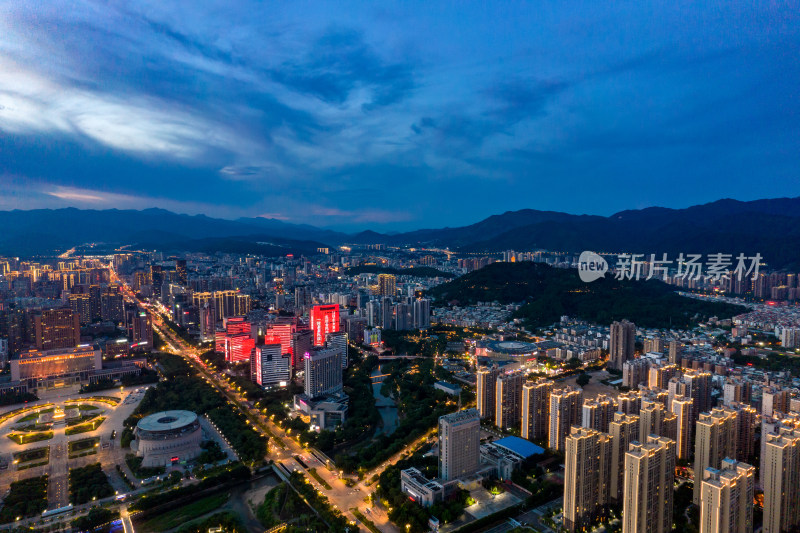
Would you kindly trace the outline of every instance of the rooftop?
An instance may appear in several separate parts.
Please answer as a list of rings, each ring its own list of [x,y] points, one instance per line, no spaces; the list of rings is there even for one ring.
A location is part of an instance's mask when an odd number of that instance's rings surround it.
[[[523,438],[513,436],[509,436],[492,442],[494,445],[508,450],[524,458],[527,458],[536,455],[543,454],[545,450],[539,446]]]

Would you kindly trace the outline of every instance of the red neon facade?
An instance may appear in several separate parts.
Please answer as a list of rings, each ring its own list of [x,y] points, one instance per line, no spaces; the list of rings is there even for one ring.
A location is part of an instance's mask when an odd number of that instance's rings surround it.
[[[314,346],[324,346],[327,333],[339,332],[340,328],[339,309],[339,304],[326,304],[324,305],[317,305],[312,308],[311,313],[311,327],[313,332],[314,342]]]

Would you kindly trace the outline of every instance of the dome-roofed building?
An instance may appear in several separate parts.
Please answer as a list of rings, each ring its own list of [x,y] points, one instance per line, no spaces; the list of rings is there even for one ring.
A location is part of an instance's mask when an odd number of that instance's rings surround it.
[[[200,444],[202,439],[202,432],[197,415],[193,412],[180,410],[170,410],[156,413],[146,416],[139,421],[134,431],[134,439],[131,443],[131,449],[139,456],[143,458],[142,467],[168,466],[180,461],[190,460],[198,456],[201,452]]]

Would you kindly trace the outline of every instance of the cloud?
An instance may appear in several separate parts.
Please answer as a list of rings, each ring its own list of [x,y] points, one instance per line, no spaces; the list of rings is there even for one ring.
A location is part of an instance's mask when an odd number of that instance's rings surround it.
[[[298,92],[312,95],[327,103],[342,104],[359,88],[367,90],[369,95],[362,107],[368,111],[400,102],[414,89],[413,72],[410,64],[402,62],[392,62],[384,60],[365,42],[361,33],[353,30],[334,29],[319,38],[302,59],[284,62],[271,71],[272,79]]]

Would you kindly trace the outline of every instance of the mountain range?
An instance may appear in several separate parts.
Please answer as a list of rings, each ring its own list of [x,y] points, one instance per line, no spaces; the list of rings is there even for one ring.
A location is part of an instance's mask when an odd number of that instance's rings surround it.
[[[265,243],[272,248],[260,250],[268,255],[289,250],[301,253],[312,253],[317,247],[344,244],[377,244],[443,247],[466,252],[494,252],[510,249],[521,250],[544,249],[577,252],[587,249],[601,252],[667,253],[671,256],[678,253],[761,253],[770,267],[800,268],[800,201],[800,197],[742,201],[726,199],[682,209],[656,207],[623,211],[607,217],[525,209],[491,216],[474,224],[455,228],[424,229],[394,234],[383,234],[372,231],[350,234],[266,218],[217,219],[201,215],[176,214],[162,209],[128,210],[82,210],[74,208],[0,211],[0,253],[22,255],[62,250],[81,243],[97,242],[200,251],[211,251],[222,248],[247,250],[247,243]],[[233,240],[241,246],[230,246]]]

